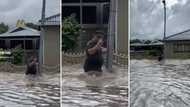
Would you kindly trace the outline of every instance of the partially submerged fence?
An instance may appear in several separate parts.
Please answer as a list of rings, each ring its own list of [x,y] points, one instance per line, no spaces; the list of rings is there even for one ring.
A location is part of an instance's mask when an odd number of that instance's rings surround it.
[[[126,54],[118,53],[114,53],[113,56],[113,63],[119,66],[127,66],[128,64],[128,56]]]
[[[85,52],[62,52],[62,61],[63,65],[75,64],[84,63],[85,57],[86,57]],[[120,66],[127,66],[128,64],[128,56],[124,54],[119,53],[121,54],[114,53],[113,56],[113,63]]]
[[[62,52],[62,61],[63,65],[74,64],[83,63],[85,58],[86,57],[85,52]]]
[[[5,63],[0,63],[0,72],[25,72],[27,67],[25,66],[27,65],[15,65],[8,62],[3,62]],[[40,72],[49,72],[47,73],[54,72],[59,72],[60,70],[60,65],[52,66],[46,65],[42,65],[42,70],[41,68],[42,71]]]

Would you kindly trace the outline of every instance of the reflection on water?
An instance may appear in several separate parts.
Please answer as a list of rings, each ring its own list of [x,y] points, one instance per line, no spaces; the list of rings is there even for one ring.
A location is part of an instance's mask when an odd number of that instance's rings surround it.
[[[190,107],[190,60],[169,60],[161,62],[159,62],[151,60],[132,60],[131,62],[130,85],[130,97],[130,103],[131,107]]]
[[[58,74],[52,75],[45,75],[39,79],[35,81],[33,81],[29,83],[25,78],[24,74],[18,73],[2,73],[4,72],[0,73],[0,107],[58,107],[60,106],[59,101],[60,103],[59,97],[60,99],[60,93],[59,95],[60,90],[59,85],[59,76]]]
[[[64,67],[63,80],[63,97],[62,101],[63,107],[127,107],[127,70],[123,68],[121,68],[115,67],[115,73],[112,73],[104,72],[102,76],[100,77],[91,77],[84,74],[81,66],[79,65],[72,65],[74,66],[70,66]]]

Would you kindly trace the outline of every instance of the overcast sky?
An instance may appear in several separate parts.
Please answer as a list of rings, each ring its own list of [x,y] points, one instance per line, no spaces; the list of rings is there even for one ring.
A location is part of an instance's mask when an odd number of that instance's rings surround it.
[[[0,0],[0,22],[5,22],[7,24],[11,25],[11,26],[16,24],[16,21],[19,19],[23,19],[27,22],[32,22],[36,23],[41,17],[42,1],[43,0]],[[46,5],[46,16],[50,16],[55,14],[60,13],[60,0],[46,0],[47,4]]]
[[[131,0],[130,7],[130,16],[131,22],[130,20],[131,26],[131,39],[138,38],[144,39],[148,39],[163,38],[163,7],[162,0]],[[169,35],[180,32],[185,30],[190,29],[190,0],[166,0],[167,8],[167,35]]]

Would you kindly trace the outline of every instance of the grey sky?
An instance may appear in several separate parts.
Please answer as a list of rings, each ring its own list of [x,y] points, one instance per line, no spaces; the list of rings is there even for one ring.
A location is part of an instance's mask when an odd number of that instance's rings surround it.
[[[162,0],[131,0],[130,7],[130,14],[131,22],[130,20],[131,26],[131,39],[138,38],[144,39],[148,39],[163,38],[163,7]],[[169,35],[180,32],[185,30],[190,29],[190,0],[166,0],[167,6],[167,35]]]
[[[7,24],[11,25],[15,25],[16,21],[19,19],[23,19],[27,22],[32,22],[36,23],[41,17],[42,0],[0,0],[0,22],[5,22]],[[47,4],[46,5],[46,16],[50,16],[55,14],[60,13],[60,0],[46,0]]]

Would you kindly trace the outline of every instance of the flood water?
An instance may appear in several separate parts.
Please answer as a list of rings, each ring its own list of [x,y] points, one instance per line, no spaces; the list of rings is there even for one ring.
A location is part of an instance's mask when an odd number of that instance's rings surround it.
[[[62,101],[63,107],[127,107],[128,103],[127,99],[128,94],[127,81],[127,69],[119,67],[114,67],[114,73],[104,72],[102,76],[100,77],[94,77],[85,75],[84,73],[81,65],[74,65],[70,66],[64,66],[63,69],[63,97]]]
[[[60,97],[59,73],[51,75],[49,74],[44,74],[42,78],[41,76],[40,78],[33,81],[28,81],[23,73],[10,73],[0,72],[0,107],[59,107],[60,105]]]
[[[130,82],[130,106],[133,107],[190,107],[190,60],[168,60],[160,62],[158,62],[154,60],[133,60],[131,61]]]

